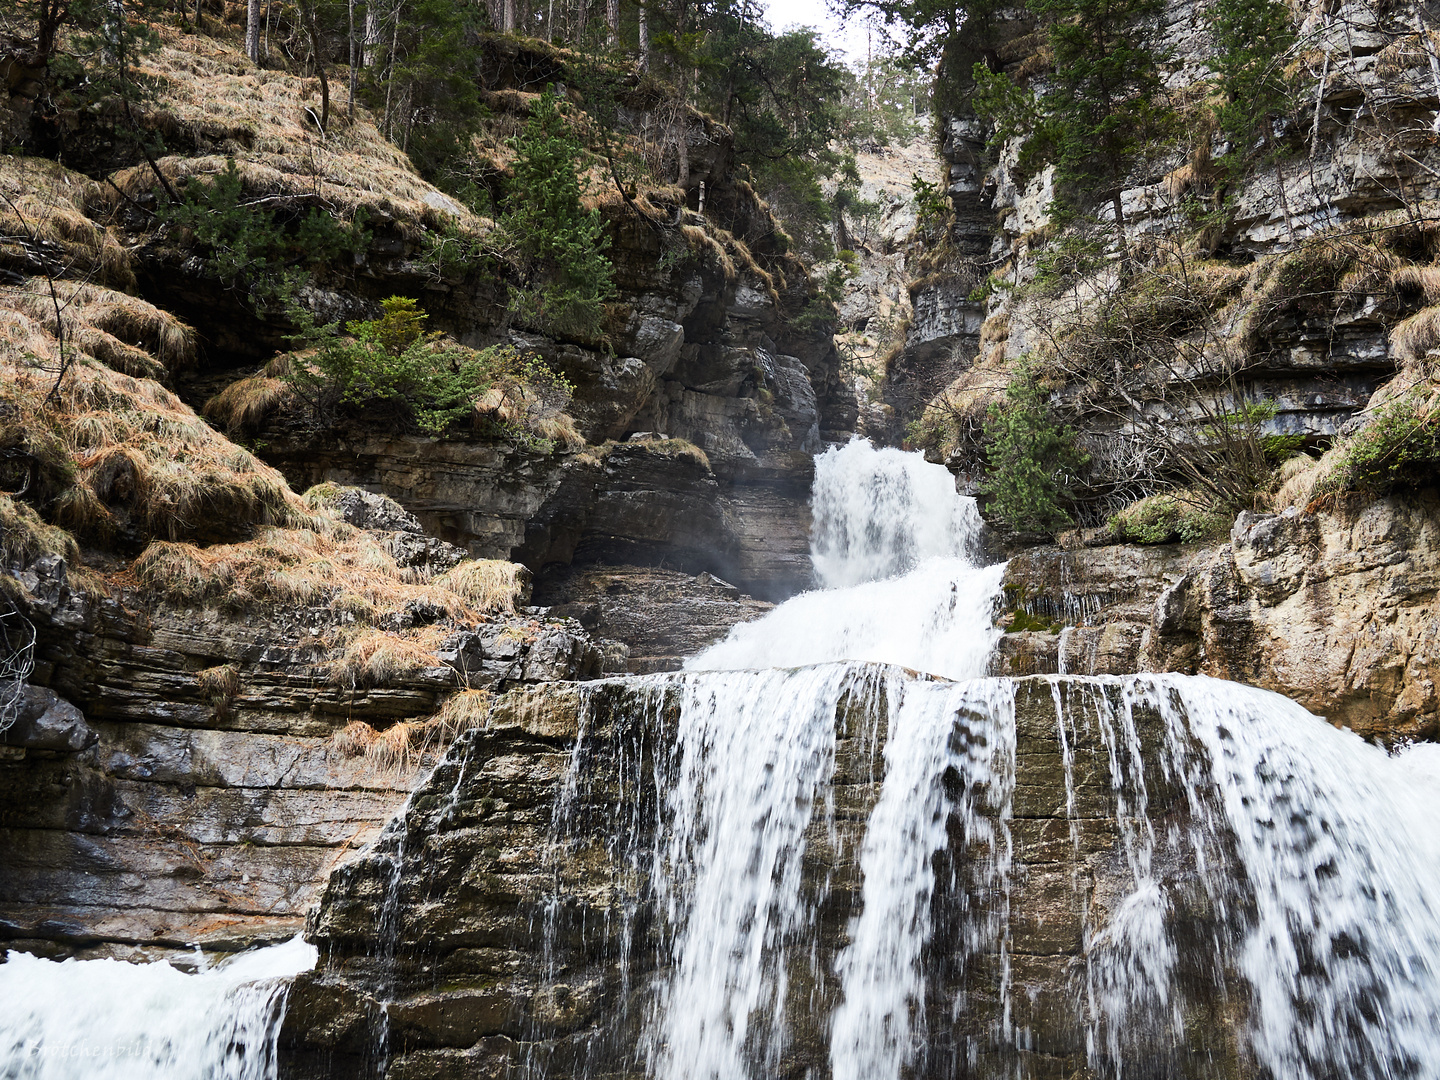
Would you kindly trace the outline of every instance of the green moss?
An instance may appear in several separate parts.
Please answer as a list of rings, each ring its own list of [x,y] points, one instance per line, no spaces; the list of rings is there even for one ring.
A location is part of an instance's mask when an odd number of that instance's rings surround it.
[[[1146,545],[1196,542],[1222,535],[1229,524],[1224,516],[1193,502],[1162,494],[1143,498],[1110,518],[1108,526],[1118,540]]]
[[[1006,582],[1002,588],[1006,610],[1000,620],[1005,633],[1036,632],[1056,633],[1063,628],[1064,623],[1035,613],[1033,609],[1041,594],[1033,592],[1027,584],[1020,582]]]
[[[1063,628],[1061,623],[1032,614],[1022,609],[1018,609],[1011,613],[1010,619],[1004,628],[1004,633],[1035,632],[1041,632],[1054,633]]]

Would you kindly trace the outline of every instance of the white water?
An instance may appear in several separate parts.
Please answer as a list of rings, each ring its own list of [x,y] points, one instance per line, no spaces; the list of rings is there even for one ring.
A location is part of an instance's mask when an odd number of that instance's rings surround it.
[[[1004,884],[1010,863],[1009,794],[1013,785],[1014,749],[1013,699],[1008,686],[997,679],[962,683],[913,683],[905,687],[898,708],[891,708],[891,734],[884,748],[884,786],[868,823],[861,855],[865,905],[850,926],[851,943],[838,962],[844,997],[833,1018],[829,1056],[834,1080],[873,1080],[878,1077],[898,1077],[926,1037],[917,1012],[926,995],[921,953],[929,938],[931,900],[936,881],[931,857],[947,843],[947,818],[958,811],[993,905],[974,925],[964,950],[972,953],[999,943],[1003,950]],[[963,794],[956,806],[945,795],[939,780],[952,767],[961,779]],[[957,720],[964,723],[963,737],[955,739]]]
[[[792,971],[800,964],[808,986],[826,975],[813,955],[813,898],[802,892],[801,869],[817,829],[834,839],[835,825],[828,784],[835,767],[837,706],[848,690],[888,704],[888,715],[867,718],[870,733],[886,728],[882,789],[860,854],[866,906],[850,927],[854,943],[839,967],[844,1002],[834,1019],[831,1055],[837,1078],[896,1077],[925,1034],[912,1015],[925,996],[921,952],[928,939],[933,853],[944,842],[951,807],[939,784],[947,769],[958,769],[976,800],[965,815],[973,834],[990,833],[998,850],[1009,843],[985,817],[993,776],[1008,768],[1014,726],[1004,720],[1003,686],[923,681],[898,670],[860,667],[859,662],[899,665],[956,680],[981,676],[999,632],[992,621],[1003,567],[982,568],[972,559],[981,523],[972,500],[957,495],[951,474],[915,455],[854,442],[816,457],[812,558],[823,589],[794,598],[690,661],[679,734],[679,782],[668,792],[671,832],[656,862],[671,869],[659,879],[663,911],[676,930],[673,973],[657,993],[647,1053],[651,1072],[665,1080],[732,1080],[773,1075],[789,1045],[784,1021]],[[983,717],[967,739],[951,746],[957,716]]]
[[[735,627],[726,639],[688,661],[687,671],[787,667],[842,661],[889,663],[960,680],[982,675],[999,632],[992,617],[1004,566],[979,567],[972,557],[982,524],[973,500],[956,495],[953,477],[942,467],[894,449],[877,450],[859,440],[816,457],[812,559],[823,588],[789,600],[760,620]]]
[[[1012,860],[1008,813],[1015,782],[1013,688],[1006,680],[978,680],[998,634],[991,622],[1002,569],[972,562],[978,519],[943,471],[912,456],[854,443],[816,459],[814,563],[824,589],[795,598],[692,660],[680,740],[686,767],[668,797],[676,830],[662,860],[673,872],[663,887],[675,934],[675,970],[657,994],[649,1046],[650,1072],[662,1079],[756,1080],[775,1073],[792,1036],[783,1025],[789,973],[817,963],[802,952],[812,911],[798,875],[809,843],[836,826],[822,804],[835,761],[834,704],[860,661],[880,662],[971,682],[918,681],[893,667],[885,675],[884,756],[874,769],[885,781],[863,834],[863,899],[834,967],[841,995],[828,1020],[829,1065],[835,1080],[884,1080],[965,1072],[966,1063],[927,1061],[926,1012],[965,1016],[966,999],[946,1000],[925,966],[937,891],[944,883],[962,910],[951,970],[984,953],[999,959],[1001,1002],[988,1047],[1026,1050],[1033,1034],[1012,1026],[1008,953]],[[1204,1069],[1185,1057],[1187,1012],[1195,1003],[1181,969],[1207,966],[1220,982],[1213,991],[1241,1003],[1242,1056],[1275,1080],[1440,1076],[1440,747],[1417,747],[1395,758],[1272,694],[1215,680],[1168,676],[1058,681],[1054,689],[1071,840],[1078,869],[1082,826],[1073,747],[1082,737],[1100,748],[1111,778],[1107,815],[1118,834],[1122,894],[1092,913],[1079,873],[1072,884],[1084,930],[1083,981],[1075,1012],[1095,1074],[1119,1079],[1130,1068]],[[1151,781],[1181,788],[1190,811],[1183,821],[1153,819]],[[964,884],[937,882],[933,860],[962,835]],[[1213,915],[1212,940],[1185,940],[1178,910],[1198,903]],[[1136,714],[1145,710],[1164,719],[1162,743],[1142,740]]]
[[[289,978],[315,965],[317,950],[297,938],[283,944],[244,953],[204,971],[188,974],[163,961],[136,965],[115,960],[53,961],[12,952],[0,967],[0,1075],[9,1080],[262,1080],[274,1077],[276,1042]]]

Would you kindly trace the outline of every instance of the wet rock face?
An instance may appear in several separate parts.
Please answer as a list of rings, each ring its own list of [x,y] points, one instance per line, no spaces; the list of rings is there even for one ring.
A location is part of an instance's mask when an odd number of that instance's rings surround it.
[[[1066,551],[1050,548],[1023,553],[1011,560],[1006,577],[1007,607],[1033,616],[1043,627],[1005,635],[996,668],[1005,673],[1119,674],[1140,671],[1198,673],[1248,683],[1281,693],[1333,723],[1385,741],[1440,737],[1440,500],[1433,492],[1317,514],[1240,514],[1227,544],[1207,546],[1107,547]]]
[[[673,683],[619,681],[589,688],[548,687],[509,697],[484,726],[463,736],[377,849],[336,873],[309,928],[325,960],[293,988],[281,1041],[282,1077],[350,1077],[383,1058],[388,1077],[644,1076],[638,1055],[654,981],[669,971],[668,928],[648,884],[654,835],[676,764],[671,753],[680,700]],[[1092,684],[1029,679],[1017,683],[1013,783],[1009,804],[1009,927],[1003,951],[975,942],[976,911],[1000,911],[985,864],[994,848],[953,816],[948,845],[937,855],[932,942],[922,959],[931,992],[916,1077],[1004,1076],[1067,1077],[1085,1069],[1088,1042],[1101,1039],[1101,1056],[1126,1074],[1213,1078],[1241,1075],[1235,1034],[1245,1022],[1245,1000],[1212,964],[1219,927],[1184,837],[1197,806],[1162,766],[1166,724],[1154,709],[1139,708],[1133,718],[1138,757],[1107,733],[1116,705]],[[779,1075],[829,1077],[829,1020],[841,994],[834,964],[860,900],[859,844],[884,780],[884,729],[866,721],[876,703],[846,697],[837,708],[832,820],[820,809],[807,835],[805,890],[816,915],[808,966],[792,972],[785,1013],[789,1035]],[[1127,859],[1139,826],[1115,811],[1143,800],[1167,879],[1180,1001],[1134,1003],[1133,1030],[1108,1032],[1086,1022],[1087,942],[1097,941],[1135,885]],[[1203,853],[1211,866],[1226,864],[1224,837]],[[950,803],[986,801],[985,792],[953,790]],[[388,1016],[388,1038],[376,1043],[381,1012]],[[1174,1040],[1174,1015],[1182,1016],[1185,1038]]]
[[[784,599],[812,584],[809,556],[809,487],[814,463],[807,454],[792,467],[727,478],[690,442],[643,430],[635,438],[578,455],[542,455],[497,445],[401,437],[358,436],[338,446],[316,445],[301,433],[274,434],[266,454],[299,490],[321,481],[384,490],[441,542],[406,530],[387,533],[387,544],[399,556],[438,566],[454,555],[453,544],[471,557],[513,559],[538,572],[553,564],[625,563],[713,573],[766,600]]]
[[[423,756],[391,766],[347,753],[332,736],[355,720],[382,731],[399,722],[429,717],[452,691],[598,676],[607,665],[623,669],[623,647],[602,648],[577,622],[528,614],[495,620],[455,634],[435,666],[400,674],[373,688],[341,686],[329,677],[335,614],[324,608],[264,617],[145,604],[132,596],[99,600],[70,588],[62,560],[46,557],[15,574],[34,599],[24,609],[39,633],[32,684],[21,689],[16,721],[0,739],[0,947],[54,955],[171,956],[184,963],[193,943],[220,950],[293,936],[334,866],[366,846],[401,804],[426,762]]]
[[[691,575],[671,570],[632,566],[600,564],[559,572],[537,583],[536,602],[551,605],[551,614],[575,618],[596,636],[623,642],[629,649],[625,670],[637,674],[679,669],[684,660],[720,639],[735,625],[764,615],[773,605],[742,594],[739,588],[707,572]]]

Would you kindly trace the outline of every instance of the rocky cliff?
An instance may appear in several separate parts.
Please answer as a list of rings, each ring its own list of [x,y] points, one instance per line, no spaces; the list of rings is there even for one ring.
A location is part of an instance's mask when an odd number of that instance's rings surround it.
[[[1009,561],[1005,584],[1010,632],[1002,641],[996,669],[1007,673],[1060,672],[1082,675],[1158,671],[1204,674],[1276,690],[1336,724],[1388,743],[1411,739],[1434,740],[1440,732],[1436,682],[1440,669],[1440,574],[1436,562],[1440,507],[1433,493],[1417,497],[1393,497],[1320,513],[1240,514],[1225,545],[1103,546],[1028,550]]]
[[[1275,688],[1335,722],[1386,740],[1435,736],[1434,452],[1426,425],[1435,423],[1434,295],[1422,285],[1435,266],[1436,162],[1431,128],[1440,100],[1432,69],[1434,28],[1430,13],[1408,5],[1316,5],[1294,14],[1299,40],[1289,69],[1297,105],[1273,164],[1222,182],[1216,161],[1226,148],[1201,121],[1213,54],[1204,9],[1172,2],[1161,16],[1166,102],[1195,123],[1180,140],[1131,172],[1121,193],[1123,242],[1108,220],[1059,226],[1049,217],[1053,172],[1022,172],[1013,146],[986,149],[990,128],[963,98],[942,127],[955,216],[929,255],[935,269],[911,283],[915,314],[897,370],[921,372],[929,403],[900,418],[919,420],[917,438],[973,492],[987,477],[984,417],[1023,361],[1089,460],[1073,481],[1071,514],[1082,528],[1055,547],[1034,547],[1038,537],[1002,539],[997,554],[1010,555],[1005,671],[1198,671]],[[1175,529],[1159,529],[1148,546],[1128,546],[1124,517],[1158,491],[1200,510],[1224,502],[1208,526],[1213,543],[1179,546]],[[1248,411],[1262,455],[1261,479],[1216,495],[1230,464],[1221,451],[1196,470],[1183,462],[1215,451],[1228,420]],[[1357,481],[1347,462],[1395,453],[1384,440],[1384,416],[1415,409],[1419,464],[1397,484],[1392,473]],[[1001,24],[991,65],[1024,81],[1044,77],[1043,33],[1024,20]],[[1196,215],[1223,193],[1224,214]],[[1120,243],[1131,265],[1117,272]],[[1103,249],[1097,263],[1074,254]]]
[[[0,536],[7,673],[3,769],[3,937],[47,952],[175,952],[197,942],[223,948],[292,933],[329,872],[372,838],[454,734],[483,714],[489,694],[536,682],[666,668],[808,583],[808,502],[812,452],[852,429],[855,411],[829,332],[832,317],[773,215],[737,173],[728,129],[693,111],[676,112],[684,168],[623,189],[597,166],[586,199],[601,214],[618,290],[599,335],[563,335],[519,316],[482,245],[496,226],[424,182],[364,110],[317,130],[314,80],[250,63],[222,26],[205,35],[156,25],[157,48],[137,59],[148,93],[132,104],[141,139],[116,137],[109,116],[35,107],[36,79],[6,59],[9,137],[66,162],[14,154],[1,161],[4,389],[0,393]],[[318,211],[364,238],[347,258],[307,265],[299,300],[319,321],[369,318],[392,293],[416,297],[445,339],[479,347],[502,342],[536,357],[570,381],[572,426],[553,441],[466,431],[425,438],[382,411],[320,418],[262,363],[290,345],[291,320],[223,267],[195,230],[171,223],[164,209],[192,177],[208,183],[234,169],[239,204],[284,223]],[[564,88],[570,53],[496,35],[476,76],[493,123],[475,147],[503,175],[509,134],[523,126],[544,86]],[[631,83],[620,87],[620,126],[632,153],[654,102]],[[245,407],[197,415],[221,390]],[[62,296],[60,316],[46,307],[52,281]],[[152,161],[138,148],[150,137],[164,138]]]

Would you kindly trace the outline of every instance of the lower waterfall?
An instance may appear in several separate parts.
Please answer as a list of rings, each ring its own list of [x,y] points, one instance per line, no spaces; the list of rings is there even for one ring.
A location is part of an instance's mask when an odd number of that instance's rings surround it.
[[[507,1077],[684,1080],[1001,1080],[1085,1076],[1119,1080],[1440,1078],[1440,747],[1421,745],[1390,755],[1272,693],[1197,676],[987,678],[1003,571],[977,556],[980,518],[941,466],[857,442],[816,458],[814,560],[820,587],[741,627],[677,672],[556,688],[579,711],[572,748],[532,775],[519,757],[486,762],[482,729],[463,735],[406,812],[404,843],[375,857],[375,883],[345,897],[391,934],[367,961],[383,975],[361,991],[398,1004],[369,1057],[385,1075],[503,1075],[497,1071],[441,1072],[434,1057],[406,1057],[420,1013],[459,1003],[413,955],[426,952],[424,914],[411,918],[412,893],[438,922],[485,883],[468,834],[494,828],[492,787],[466,788],[506,769],[545,792],[539,898],[514,938],[534,939],[532,970],[507,975],[517,988],[499,1036]],[[0,1077],[267,1077],[275,1072],[275,1023],[284,993],[264,950],[202,975],[103,962],[58,964],[14,955],[0,969]],[[72,1060],[54,1049],[106,1039],[147,1048],[136,1059]],[[471,1052],[446,1013],[444,1046]],[[433,995],[406,1011],[414,977]]]
[[[191,974],[165,963],[132,964],[110,959],[56,962],[12,952],[0,969],[0,1075],[7,1080],[268,1080],[276,1072],[276,1041],[290,977],[315,965],[317,950],[297,938],[286,943],[244,953],[214,967]]]

